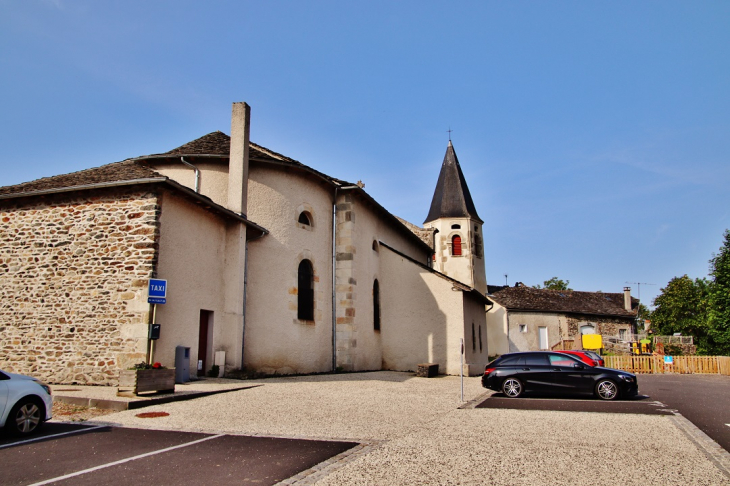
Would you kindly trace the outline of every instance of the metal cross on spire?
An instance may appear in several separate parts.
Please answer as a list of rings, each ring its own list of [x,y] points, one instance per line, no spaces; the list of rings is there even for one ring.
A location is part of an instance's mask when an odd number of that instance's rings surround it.
[[[450,129],[450,126],[449,129],[447,131],[449,134],[449,140],[451,143],[451,132],[454,131]]]

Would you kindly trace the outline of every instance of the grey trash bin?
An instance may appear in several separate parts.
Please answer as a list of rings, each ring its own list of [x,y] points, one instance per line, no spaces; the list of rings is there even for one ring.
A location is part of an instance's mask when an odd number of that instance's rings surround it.
[[[190,347],[179,346],[176,346],[175,359],[175,366],[176,370],[175,375],[175,379],[176,383],[185,383],[190,381]]]

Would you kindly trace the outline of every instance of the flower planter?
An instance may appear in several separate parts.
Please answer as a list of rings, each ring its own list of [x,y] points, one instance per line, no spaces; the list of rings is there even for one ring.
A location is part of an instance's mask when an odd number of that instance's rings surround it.
[[[119,380],[118,395],[127,394],[132,394],[136,395],[147,392],[174,392],[175,386],[175,368],[169,369],[126,370],[121,370]]]

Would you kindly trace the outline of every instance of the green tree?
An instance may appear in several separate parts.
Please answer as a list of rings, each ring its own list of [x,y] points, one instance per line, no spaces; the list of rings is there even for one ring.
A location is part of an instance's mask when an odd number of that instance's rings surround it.
[[[539,284],[534,287],[538,289],[544,288],[550,290],[573,290],[568,287],[569,283],[569,280],[562,280],[557,277],[554,277],[550,279],[545,281],[544,281],[542,287]]]
[[[649,308],[642,303],[639,303],[638,316],[641,320],[651,319],[651,312]],[[642,330],[644,329],[640,329],[640,331]]]
[[[656,297],[653,302],[655,309],[651,314],[652,328],[657,335],[671,335],[675,333],[682,333],[683,335],[694,336],[697,340],[698,351],[707,352],[707,311],[708,281],[704,279],[697,279],[693,280],[685,276],[672,278],[666,287],[661,289],[661,294]]]
[[[712,279],[708,294],[708,343],[712,354],[730,356],[730,230],[726,230],[724,234],[724,243],[721,247],[719,253],[714,255],[710,262],[710,275]]]

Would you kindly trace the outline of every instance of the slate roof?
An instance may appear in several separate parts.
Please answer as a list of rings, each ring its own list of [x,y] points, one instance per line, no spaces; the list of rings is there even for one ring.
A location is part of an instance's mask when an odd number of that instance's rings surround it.
[[[56,189],[106,183],[153,178],[163,178],[160,174],[149,168],[131,161],[124,161],[109,164],[99,167],[66,174],[43,178],[28,182],[10,186],[0,187],[0,195],[5,195],[27,193]]]
[[[434,239],[433,235],[436,230],[435,228],[421,228],[413,224],[402,218],[395,216],[400,222],[433,250]]]
[[[137,157],[133,159],[138,161],[186,157],[194,158],[199,157],[211,157],[228,159],[230,152],[230,136],[220,131],[215,131],[167,152]],[[313,173],[326,180],[339,185],[354,185],[346,181],[331,177],[293,159],[249,141],[249,161],[273,162],[303,169]]]
[[[174,186],[178,189],[185,190],[182,186],[151,168],[148,162],[186,157],[190,160],[197,158],[213,158],[228,159],[230,150],[230,137],[223,132],[215,131],[167,152],[142,156],[68,174],[58,175],[10,186],[0,187],[0,200],[21,197],[32,197],[46,192],[87,189],[91,186],[100,185],[119,185],[130,184],[136,181],[153,182],[164,182]],[[362,189],[352,183],[326,175],[302,163],[249,141],[249,160],[253,162],[264,162],[303,170],[345,190],[356,192],[402,232],[424,246],[424,250],[429,251],[432,245],[421,233],[412,230],[398,218],[389,212]],[[199,198],[210,199],[198,194]],[[211,201],[211,205],[218,206]]]
[[[206,135],[165,153],[142,156],[93,168],[70,173],[43,178],[28,182],[10,186],[0,187],[0,195],[13,195],[73,187],[82,187],[87,185],[120,182],[154,178],[166,178],[143,162],[149,160],[173,158],[177,159],[182,156],[197,157],[201,156],[229,158],[230,137],[222,132],[218,131]],[[294,160],[250,142],[249,155],[250,159],[274,161],[308,169],[331,181],[335,181],[345,184],[349,183],[332,178],[316,171]]]
[[[628,311],[624,309],[624,293],[610,293],[537,289],[525,286],[511,287],[499,287],[489,286],[489,297],[496,302],[509,310],[594,315],[635,318],[639,300],[632,298],[632,307],[635,311]]]
[[[452,143],[449,141],[428,215],[424,223],[442,218],[457,217],[469,217],[483,224],[477,213]]]

